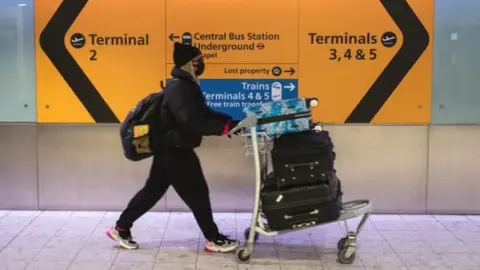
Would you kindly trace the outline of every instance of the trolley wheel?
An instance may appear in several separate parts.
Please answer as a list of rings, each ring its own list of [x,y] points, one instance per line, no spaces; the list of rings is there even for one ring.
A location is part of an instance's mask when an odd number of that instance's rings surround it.
[[[249,262],[251,258],[251,254],[246,254],[245,247],[241,247],[243,248],[238,249],[236,253],[237,258],[240,262],[247,263]]]
[[[249,237],[249,235],[251,228],[246,228],[244,232],[244,239],[247,241]],[[259,237],[259,233],[257,232],[255,232],[254,238],[254,242],[258,242],[257,241]]]
[[[338,249],[340,250],[344,248],[345,246],[346,240],[347,242],[347,237],[343,237],[345,238],[342,238],[338,241],[337,246]]]
[[[351,264],[355,261],[356,255],[357,254],[353,253],[348,257],[347,256],[347,252],[348,248],[342,248],[338,253],[338,259],[340,263],[345,264]]]
[[[314,98],[310,100],[309,103],[310,107],[313,108],[317,107],[319,103],[318,100],[319,99]]]

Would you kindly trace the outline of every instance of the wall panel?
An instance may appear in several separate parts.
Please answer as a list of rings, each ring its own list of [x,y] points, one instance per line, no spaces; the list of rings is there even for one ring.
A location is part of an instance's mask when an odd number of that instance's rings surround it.
[[[480,126],[432,126],[430,132],[428,194],[428,211],[432,213],[439,213],[446,214],[450,213],[461,214],[480,214],[480,183],[479,179],[480,171],[480,146],[478,138],[480,138]]]
[[[428,126],[352,126],[336,125],[327,127],[331,132],[337,154],[337,168],[339,176],[342,181],[344,192],[344,200],[350,200],[360,198],[367,198],[372,200],[375,212],[380,213],[424,213],[426,209],[427,146]]]
[[[126,205],[131,197],[142,187],[149,172],[149,161],[136,163],[126,160],[123,156],[119,135],[118,125],[40,125],[38,142],[39,168],[39,185],[40,209],[57,210],[122,210]],[[165,200],[161,200],[154,210],[165,210]]]
[[[0,161],[0,209],[8,209],[33,210],[38,208],[37,164],[37,128],[35,125],[19,124],[0,124]]]

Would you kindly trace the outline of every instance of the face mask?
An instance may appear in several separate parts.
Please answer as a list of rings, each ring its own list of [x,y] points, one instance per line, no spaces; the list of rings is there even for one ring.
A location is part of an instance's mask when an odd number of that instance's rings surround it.
[[[196,68],[195,73],[196,76],[198,76],[202,75],[205,69],[205,63],[203,61],[199,61],[199,62],[194,63],[194,67]]]

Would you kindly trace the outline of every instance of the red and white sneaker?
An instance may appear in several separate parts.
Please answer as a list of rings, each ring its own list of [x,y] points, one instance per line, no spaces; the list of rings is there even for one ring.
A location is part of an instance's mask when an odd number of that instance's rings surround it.
[[[125,230],[117,228],[119,227],[114,227],[106,232],[106,235],[111,239],[115,241],[121,246],[126,249],[131,250],[138,249],[139,247],[138,243],[134,242],[132,237],[131,234],[130,230]]]
[[[211,239],[206,241],[205,248],[204,247],[205,252],[218,252],[225,253],[233,251],[239,246],[239,242],[236,240],[229,239],[227,236],[223,235],[219,235],[216,239]]]

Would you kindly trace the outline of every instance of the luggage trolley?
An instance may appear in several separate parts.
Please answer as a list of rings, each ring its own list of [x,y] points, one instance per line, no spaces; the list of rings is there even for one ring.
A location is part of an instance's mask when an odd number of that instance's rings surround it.
[[[286,233],[305,229],[309,230],[313,227],[324,225],[339,221],[344,221],[346,233],[346,236],[342,238],[338,241],[338,262],[345,264],[350,264],[354,262],[356,256],[357,240],[357,236],[362,229],[372,211],[372,203],[368,200],[356,200],[342,203],[342,207],[339,218],[330,222],[318,224],[309,224],[293,229],[278,231],[271,230],[262,211],[260,196],[263,182],[268,172],[269,154],[273,147],[273,138],[262,132],[257,132],[258,117],[252,116],[248,116],[239,123],[238,126],[231,130],[229,135],[237,133],[243,137],[243,144],[246,156],[253,156],[255,167],[255,193],[254,204],[251,223],[250,227],[245,229],[244,236],[246,241],[245,245],[239,248],[236,253],[237,259],[241,262],[246,263],[250,261],[254,246],[256,241],[260,235],[271,237]],[[355,231],[349,231],[347,220],[363,216]],[[316,124],[315,129],[320,131],[322,128],[321,124]],[[312,106],[317,106],[315,102]]]

